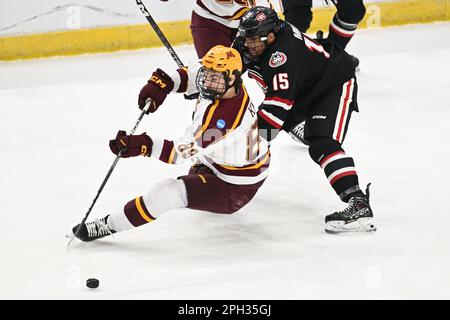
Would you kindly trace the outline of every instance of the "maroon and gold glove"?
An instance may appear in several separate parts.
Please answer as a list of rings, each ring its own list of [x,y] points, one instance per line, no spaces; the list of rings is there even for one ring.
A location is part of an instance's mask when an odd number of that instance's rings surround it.
[[[162,70],[158,68],[155,72],[153,72],[152,76],[148,82],[141,90],[139,94],[138,103],[140,109],[142,110],[145,106],[147,99],[151,99],[152,102],[147,113],[151,113],[155,112],[158,108],[164,101],[167,95],[172,91],[174,87],[174,83],[171,77]]]
[[[114,140],[110,140],[109,145],[111,150],[114,154],[119,155],[119,152],[122,151],[120,157],[124,158],[133,157],[141,155],[146,156],[151,156],[153,142],[151,138],[145,133],[138,135],[127,135],[125,131],[118,131],[116,138]]]

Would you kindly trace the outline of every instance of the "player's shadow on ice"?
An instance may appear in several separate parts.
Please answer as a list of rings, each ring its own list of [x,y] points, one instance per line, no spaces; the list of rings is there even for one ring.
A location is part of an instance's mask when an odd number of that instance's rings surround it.
[[[323,233],[322,216],[316,213],[317,209],[300,204],[296,200],[287,198],[277,202],[276,208],[270,199],[258,199],[257,203],[251,205],[232,215],[219,215],[197,211],[189,211],[188,215],[184,213],[178,215],[169,221],[158,224],[158,221],[135,230],[128,231],[109,237],[88,243],[76,242],[74,250],[82,250],[112,252],[121,251],[131,253],[137,253],[148,252],[162,257],[176,256],[182,260],[184,255],[209,258],[204,256],[214,256],[216,252],[233,252],[238,255],[242,252],[254,251],[272,245],[294,242],[299,243],[311,236]]]

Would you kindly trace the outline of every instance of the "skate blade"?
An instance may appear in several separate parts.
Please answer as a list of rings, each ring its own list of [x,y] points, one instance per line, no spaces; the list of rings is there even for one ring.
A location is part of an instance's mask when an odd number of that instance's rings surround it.
[[[67,234],[66,233],[65,238],[72,239],[75,237],[73,233],[69,233],[71,234]]]
[[[330,234],[351,233],[364,233],[375,232],[377,229],[373,222],[373,218],[361,218],[357,220],[346,224],[342,221],[331,221],[327,223],[326,222],[325,231]]]

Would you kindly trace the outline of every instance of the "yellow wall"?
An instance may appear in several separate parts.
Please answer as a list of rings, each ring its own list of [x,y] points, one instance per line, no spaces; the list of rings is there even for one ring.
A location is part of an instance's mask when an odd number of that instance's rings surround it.
[[[162,46],[161,42],[148,24],[115,27],[56,32],[20,36],[0,37],[0,60],[7,61],[22,59],[30,59],[43,57],[73,55],[88,53],[108,52]],[[365,18],[360,24],[360,28],[375,27],[382,27],[418,23],[427,23],[437,21],[450,21],[450,0],[402,0],[396,2],[366,3],[367,11]],[[161,23],[160,27],[172,45],[187,43],[192,43],[189,26],[190,21],[178,21]],[[329,23],[335,11],[334,7],[330,8],[319,8],[314,10],[314,17],[310,32],[314,32],[320,29],[326,31]]]
[[[373,24],[376,19],[376,11],[379,10],[380,14],[380,27],[395,26],[407,24],[424,23],[428,23],[438,21],[450,21],[450,0],[402,0],[394,2],[370,3],[365,2],[367,10],[365,18],[359,25],[360,28],[375,27]],[[327,30],[329,21],[330,21],[335,11],[335,8],[325,8],[315,11],[312,25],[310,31],[314,32],[320,29]]]

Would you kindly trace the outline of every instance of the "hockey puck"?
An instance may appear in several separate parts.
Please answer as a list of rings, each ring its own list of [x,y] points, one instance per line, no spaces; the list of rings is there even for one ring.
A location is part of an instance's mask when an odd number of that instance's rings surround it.
[[[99,280],[94,278],[91,278],[86,281],[86,285],[87,287],[92,289],[97,288],[98,288],[99,284]]]

